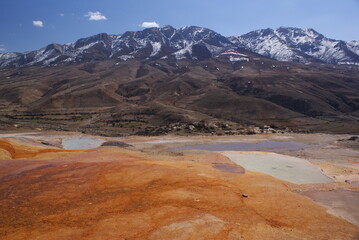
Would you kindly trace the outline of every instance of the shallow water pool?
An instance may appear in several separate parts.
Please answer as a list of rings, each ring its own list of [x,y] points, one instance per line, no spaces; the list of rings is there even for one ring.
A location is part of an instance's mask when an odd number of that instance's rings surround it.
[[[225,152],[221,154],[226,156],[236,163],[248,170],[264,173],[272,176],[279,179],[298,184],[320,183],[324,183],[333,182],[333,180],[321,172],[320,169],[308,162],[307,160],[289,156],[273,153],[245,153]]]
[[[175,148],[174,150],[198,150],[219,151],[276,151],[276,152],[292,150],[298,150],[311,147],[314,145],[310,145],[296,142],[280,141],[263,141],[261,142],[252,143],[244,142],[219,142],[207,144],[191,145],[183,146],[185,147]]]
[[[69,150],[83,150],[96,148],[100,146],[102,146],[100,145],[106,141],[103,140],[88,136],[82,136],[80,137],[76,137],[68,139],[64,139],[62,142],[62,145],[64,149]]]

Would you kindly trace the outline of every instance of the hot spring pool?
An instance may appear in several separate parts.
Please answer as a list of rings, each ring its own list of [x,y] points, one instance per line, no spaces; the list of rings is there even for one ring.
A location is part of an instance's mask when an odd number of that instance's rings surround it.
[[[62,145],[64,149],[69,150],[83,150],[96,148],[100,146],[102,146],[100,145],[106,141],[103,140],[88,136],[82,136],[80,137],[76,137],[68,139],[64,139],[62,142]]]

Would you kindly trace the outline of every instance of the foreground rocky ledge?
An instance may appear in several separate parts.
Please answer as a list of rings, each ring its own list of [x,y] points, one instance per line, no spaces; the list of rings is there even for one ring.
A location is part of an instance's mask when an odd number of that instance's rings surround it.
[[[0,140],[0,154],[1,158],[0,165],[0,239],[198,239],[355,239],[359,233],[358,227],[342,219],[327,213],[326,209],[296,192],[316,188],[344,188],[342,183],[330,183],[318,186],[306,185],[298,185],[282,181],[266,175],[248,171],[223,171],[212,166],[236,165],[220,153],[155,153],[148,151],[139,151],[110,146],[87,150],[66,150],[30,145],[7,140]]]

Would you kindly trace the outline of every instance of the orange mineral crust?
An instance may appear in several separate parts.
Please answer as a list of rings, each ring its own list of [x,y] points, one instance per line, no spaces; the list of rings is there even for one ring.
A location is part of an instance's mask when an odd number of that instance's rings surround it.
[[[219,239],[356,239],[359,235],[359,229],[351,223],[327,213],[325,208],[320,206],[308,198],[291,191],[294,185],[266,175],[247,171],[239,171],[227,172],[235,164],[218,153],[196,153],[180,155],[170,154],[163,155],[133,151],[115,147],[105,147],[84,151],[65,151],[58,149],[43,150],[26,146],[26,150],[21,151],[12,143],[1,140],[1,149],[10,153],[11,159],[0,161],[0,239],[38,239]]]
[[[51,153],[57,153],[57,155],[54,155],[54,158],[67,153],[76,152],[74,151],[66,150],[51,148],[47,148],[31,146],[16,142],[0,139],[0,155],[1,159],[8,158],[20,159],[35,158],[40,155],[42,159],[45,159],[47,155],[51,155]]]

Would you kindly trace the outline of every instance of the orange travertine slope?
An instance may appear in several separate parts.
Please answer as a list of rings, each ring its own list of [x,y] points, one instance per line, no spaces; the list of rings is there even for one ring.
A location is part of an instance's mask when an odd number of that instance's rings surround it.
[[[25,146],[22,152],[17,144],[1,140],[1,149],[8,151],[13,159],[0,161],[1,172],[0,177],[0,239],[21,239],[197,239],[356,239],[359,235],[359,228],[347,222],[327,213],[325,209],[307,198],[290,191],[292,184],[278,180],[269,176],[246,171],[242,174],[224,172],[212,167],[214,163],[233,165],[228,159],[216,153],[196,154],[179,156],[171,155],[155,155],[113,147],[105,147],[84,151],[65,151],[58,149],[42,149]]]
[[[63,153],[61,154],[74,152],[75,151],[50,148],[44,148],[32,146],[16,142],[0,139],[0,155],[1,159],[11,156],[10,157],[16,159],[32,158],[38,156],[42,156],[40,157],[44,158],[44,154],[53,153]]]

